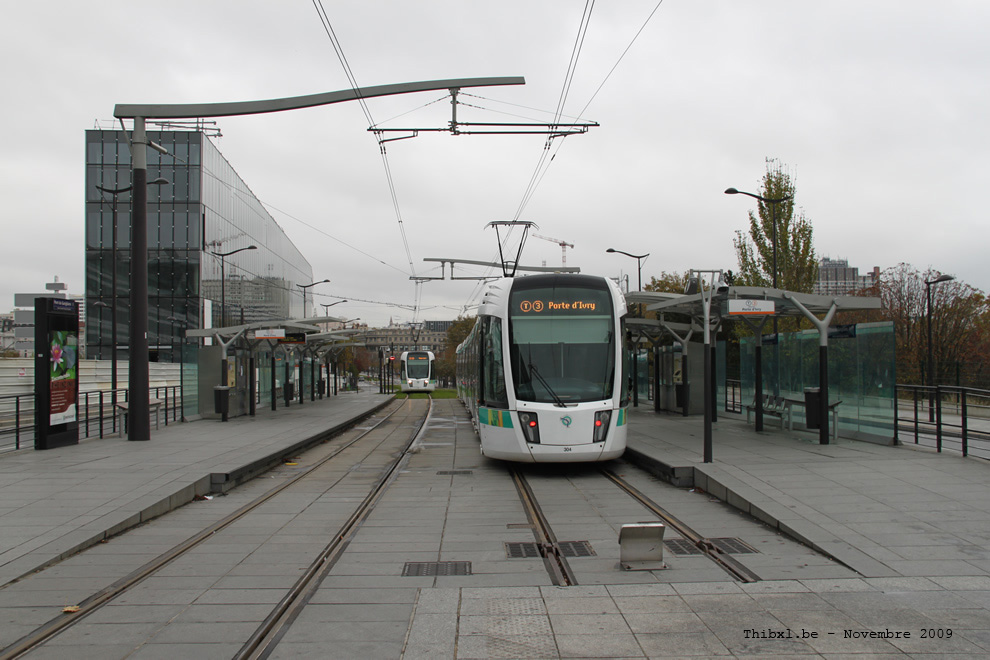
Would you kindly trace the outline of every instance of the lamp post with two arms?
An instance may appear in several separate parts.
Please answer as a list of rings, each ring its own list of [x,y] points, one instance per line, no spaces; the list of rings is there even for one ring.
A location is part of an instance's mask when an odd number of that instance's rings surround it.
[[[730,187],[723,192],[729,195],[741,194],[753,198],[770,206],[772,230],[771,234],[772,246],[772,289],[778,289],[778,275],[777,256],[778,250],[776,214],[776,209],[779,204],[793,199],[792,194],[776,198],[769,198],[757,194],[741,191]],[[774,394],[779,396],[779,362],[778,323],[776,313],[772,318],[775,346],[775,366],[777,370],[774,379]],[[754,396],[758,398],[763,394],[756,392]],[[758,344],[762,342],[762,337],[757,337]]]

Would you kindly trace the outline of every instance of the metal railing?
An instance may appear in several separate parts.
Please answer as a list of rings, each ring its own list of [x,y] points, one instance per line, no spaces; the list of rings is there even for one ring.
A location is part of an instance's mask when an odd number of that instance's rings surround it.
[[[939,453],[946,449],[960,452],[964,456],[971,455],[990,459],[990,390],[951,386],[937,386],[897,385],[895,399],[895,440],[902,443],[912,443],[933,448]]]
[[[35,434],[35,393],[0,396],[0,452],[20,449],[34,443]],[[77,416],[80,439],[95,437],[103,438],[106,433],[118,433],[117,415],[113,409],[114,399],[112,390],[80,391],[77,406]],[[164,400],[162,407],[165,426],[182,418],[180,385],[149,387],[151,398]],[[117,389],[116,394],[116,403],[126,403],[128,396],[128,389]]]

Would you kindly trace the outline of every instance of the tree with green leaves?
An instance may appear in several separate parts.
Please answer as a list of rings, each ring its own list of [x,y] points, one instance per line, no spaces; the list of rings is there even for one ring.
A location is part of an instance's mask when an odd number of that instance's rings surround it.
[[[435,366],[438,377],[443,383],[453,383],[456,375],[456,349],[466,338],[474,326],[477,316],[465,317],[459,316],[448,329],[444,350],[441,354],[436,356]]]
[[[747,234],[737,230],[734,242],[739,266],[735,279],[735,285],[771,287],[774,280],[774,237],[776,237],[776,254],[777,288],[798,292],[811,293],[818,274],[818,264],[813,245],[813,229],[803,210],[795,208],[796,181],[794,177],[779,160],[767,158],[766,171],[758,194],[742,193],[757,198],[757,212],[749,211],[749,228]],[[774,204],[766,200],[782,200]]]
[[[662,292],[683,293],[691,271],[686,271],[683,273],[669,272],[664,271],[658,276],[652,276],[650,280],[643,288],[645,291]]]

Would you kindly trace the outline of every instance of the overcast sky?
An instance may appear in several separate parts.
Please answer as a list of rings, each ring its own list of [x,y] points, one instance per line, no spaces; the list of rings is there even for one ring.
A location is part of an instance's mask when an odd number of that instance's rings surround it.
[[[847,259],[863,273],[903,262],[952,274],[980,290],[990,291],[989,236],[983,187],[990,178],[990,84],[990,4],[981,0],[834,2],[679,0],[655,0],[627,0],[595,4],[562,112],[601,124],[585,134],[553,142],[554,159],[526,197],[546,142],[541,136],[458,136],[432,132],[386,145],[391,190],[377,143],[357,102],[263,116],[219,119],[219,149],[311,262],[315,278],[333,281],[315,288],[317,303],[349,299],[332,311],[373,324],[454,318],[477,299],[475,282],[430,281],[422,285],[420,311],[411,275],[440,275],[428,257],[488,260],[498,254],[491,220],[527,220],[539,225],[532,233],[572,243],[565,258],[586,273],[629,277],[636,288],[636,261],[604,249],[650,254],[643,264],[643,279],[664,272],[737,268],[732,237],[746,226],[752,199],[722,194],[729,186],[758,193],[767,157],[781,160],[796,176],[797,203],[812,223],[817,255]],[[351,87],[315,8],[310,0],[173,0],[169,2],[8,2],[0,31],[4,133],[0,162],[4,239],[0,244],[0,311],[11,309],[15,292],[39,292],[56,274],[73,293],[84,293],[84,130],[111,127],[116,103],[190,103],[265,99],[333,91]],[[562,95],[585,4],[577,1],[324,1],[328,17],[359,86],[467,77],[524,76],[525,86],[463,89],[461,121],[550,121]],[[386,127],[445,127],[451,114],[443,93],[429,92],[367,102],[374,121]],[[522,263],[559,265],[560,245],[529,236]],[[484,270],[466,267],[457,274],[480,275]]]

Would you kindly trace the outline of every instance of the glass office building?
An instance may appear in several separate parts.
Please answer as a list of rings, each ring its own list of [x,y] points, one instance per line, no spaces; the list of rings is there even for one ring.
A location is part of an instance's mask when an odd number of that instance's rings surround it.
[[[185,363],[196,363],[196,351],[191,345],[182,349],[185,328],[206,328],[303,316],[303,290],[296,285],[312,282],[312,267],[203,131],[198,130],[147,131],[149,139],[167,149],[168,155],[148,148],[148,182],[163,178],[167,183],[148,185],[149,347],[151,361],[179,361],[180,349]],[[130,323],[129,289],[131,198],[130,190],[113,195],[97,188],[122,189],[131,186],[131,156],[124,131],[86,130],[86,339],[89,358],[112,359],[111,317],[117,314],[117,359],[126,360]],[[224,257],[217,256],[251,246],[257,247]],[[115,223],[117,239],[113,241]]]

